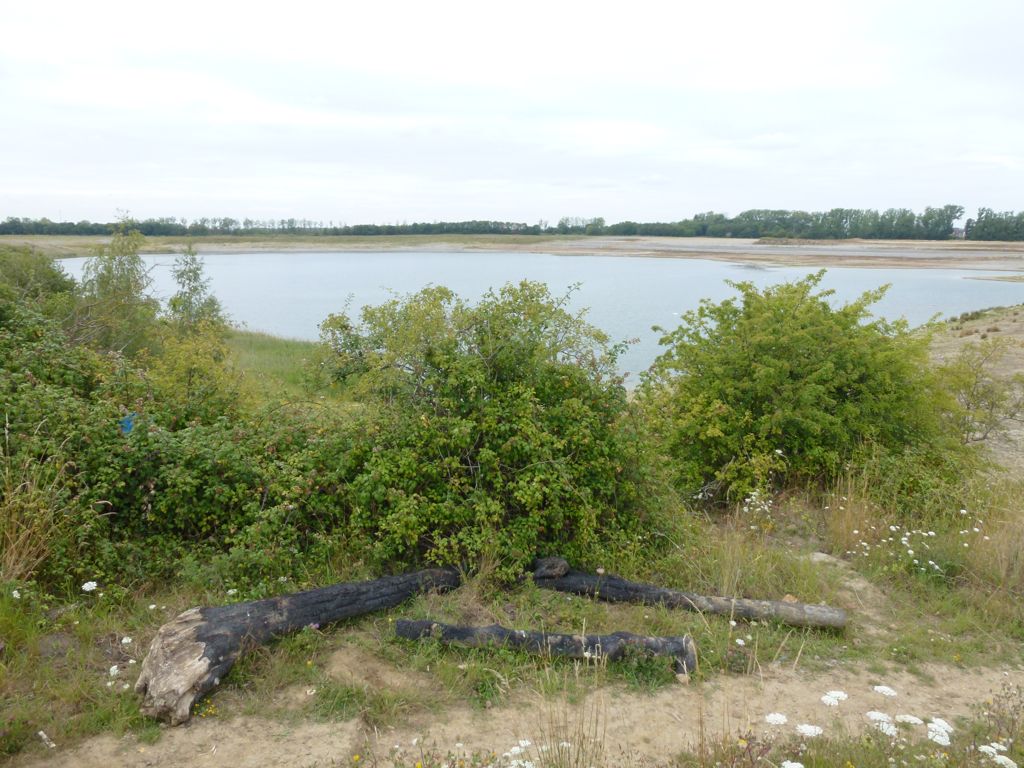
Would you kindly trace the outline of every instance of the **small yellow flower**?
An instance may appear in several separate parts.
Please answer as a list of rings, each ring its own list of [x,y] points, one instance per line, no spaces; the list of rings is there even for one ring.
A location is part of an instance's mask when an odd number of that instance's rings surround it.
[[[360,760],[360,755],[355,753],[352,757],[353,764],[354,763],[358,763]]]
[[[415,764],[415,768],[423,768],[422,762],[421,761],[417,761]]]

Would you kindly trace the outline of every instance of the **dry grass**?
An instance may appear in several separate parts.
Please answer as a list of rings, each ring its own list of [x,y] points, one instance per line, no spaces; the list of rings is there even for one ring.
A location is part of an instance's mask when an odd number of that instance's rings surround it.
[[[63,468],[46,463],[42,464],[29,457],[18,463],[9,454],[5,446],[0,452],[0,581],[23,581],[31,578],[38,567],[50,553],[50,542],[60,536],[63,528],[67,525],[67,509],[61,497]]]

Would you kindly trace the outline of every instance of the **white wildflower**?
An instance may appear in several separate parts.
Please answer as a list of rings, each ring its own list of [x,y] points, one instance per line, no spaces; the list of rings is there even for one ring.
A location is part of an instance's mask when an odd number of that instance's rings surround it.
[[[119,672],[119,668],[116,664],[112,666],[111,666],[109,670],[109,674],[112,678],[113,677],[117,676]]]
[[[157,608],[156,604],[150,604],[147,609],[151,611],[156,609]]]
[[[121,644],[124,645],[130,645],[133,641],[131,637],[127,636],[126,636],[121,639]]]
[[[895,718],[896,721],[902,723],[912,725],[922,725],[924,721],[918,717],[910,714],[898,714]]]
[[[882,695],[889,697],[893,697],[897,696],[897,692],[889,686],[883,685],[877,685],[873,687],[874,691]]]
[[[787,716],[782,713],[774,712],[766,715],[765,719],[768,724],[778,726],[785,725],[788,720]]]
[[[950,746],[950,741],[949,735],[946,731],[929,727],[928,732],[928,739],[942,746]]]
[[[933,731],[929,730],[928,735],[928,739],[942,746],[949,746],[951,742],[950,743],[949,735],[942,731]]]
[[[736,638],[735,641],[736,645],[741,647],[745,646],[745,641],[741,638]]]
[[[991,746],[994,749],[1000,752],[1005,752],[1008,748],[1001,743],[997,742],[992,742],[987,746]]]
[[[994,763],[1005,768],[1018,768],[1017,763],[1005,755],[998,754],[993,756],[991,758]]]
[[[523,751],[521,747],[517,746],[513,746],[506,754],[513,756],[519,755]]]
[[[882,712],[876,711],[869,711],[866,713],[866,717],[871,720],[877,722],[891,722],[892,718],[887,714]]]
[[[839,706],[839,700],[826,694],[820,697],[821,702],[827,706],[834,707]]]
[[[518,743],[521,748],[525,749],[531,746],[532,742],[528,740],[524,739],[523,739],[518,742]]]
[[[895,737],[898,733],[897,727],[892,722],[881,721],[874,723],[877,730],[890,737]]]
[[[737,626],[737,622],[734,620],[730,620],[729,623],[730,627],[735,627]]]
[[[943,731],[947,733],[952,733],[954,729],[948,722],[941,718],[931,718],[928,724],[928,728]]]
[[[226,591],[226,595],[232,596],[236,594],[237,594],[238,590],[234,588],[231,588]]]
[[[997,750],[988,744],[978,746],[978,751],[991,757],[997,755]]]
[[[785,760],[780,764],[780,768],[804,768],[803,763],[795,761]]]
[[[14,588],[11,592],[11,597],[16,600],[18,600],[21,598],[21,594],[19,590]]]
[[[823,729],[819,726],[816,725],[803,723],[796,726],[796,732],[801,736],[811,738],[819,736],[823,733]]]
[[[82,591],[87,593],[92,592],[96,589],[98,585],[96,581],[91,581],[91,580],[82,584],[81,589]]]

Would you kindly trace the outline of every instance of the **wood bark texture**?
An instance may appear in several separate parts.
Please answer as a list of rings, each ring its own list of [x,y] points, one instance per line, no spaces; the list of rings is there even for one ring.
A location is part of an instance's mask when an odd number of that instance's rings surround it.
[[[558,591],[589,596],[609,602],[623,602],[656,605],[721,615],[748,620],[771,620],[793,626],[838,629],[845,628],[847,619],[845,610],[829,606],[792,602],[708,596],[633,582],[615,576],[593,574],[571,570],[564,560],[558,563],[559,558],[544,558],[535,564],[534,580],[537,586]]]
[[[618,660],[631,651],[647,655],[671,657],[676,674],[686,674],[694,672],[697,666],[697,652],[695,644],[689,636],[650,637],[621,632],[605,635],[585,635],[561,634],[509,629],[496,624],[478,627],[463,627],[428,621],[398,620],[395,625],[396,635],[405,639],[416,640],[431,637],[447,644],[456,644],[468,647],[505,647],[523,650],[529,653],[578,659],[604,658],[610,660]]]
[[[144,697],[140,708],[144,714],[178,725],[190,719],[192,703],[221,682],[243,650],[312,624],[321,625],[396,606],[418,592],[433,589],[444,591],[456,588],[461,580],[453,570],[430,569],[366,582],[343,583],[268,599],[214,607],[191,608],[159,629],[142,664],[135,690]]]

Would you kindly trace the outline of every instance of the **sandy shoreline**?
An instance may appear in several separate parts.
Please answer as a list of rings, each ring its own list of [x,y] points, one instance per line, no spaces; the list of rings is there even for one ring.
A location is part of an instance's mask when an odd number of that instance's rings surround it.
[[[627,237],[408,236],[398,237],[310,237],[284,235],[258,238],[228,237],[194,238],[148,238],[144,253],[179,252],[190,241],[200,254],[234,253],[267,251],[364,252],[382,251],[511,252],[546,253],[563,256],[594,256],[655,258],[700,259],[778,266],[894,268],[943,268],[1024,272],[1024,242],[934,241],[774,241],[716,238]],[[62,258],[88,255],[109,239],[102,237],[1,236],[0,244],[28,245]]]

